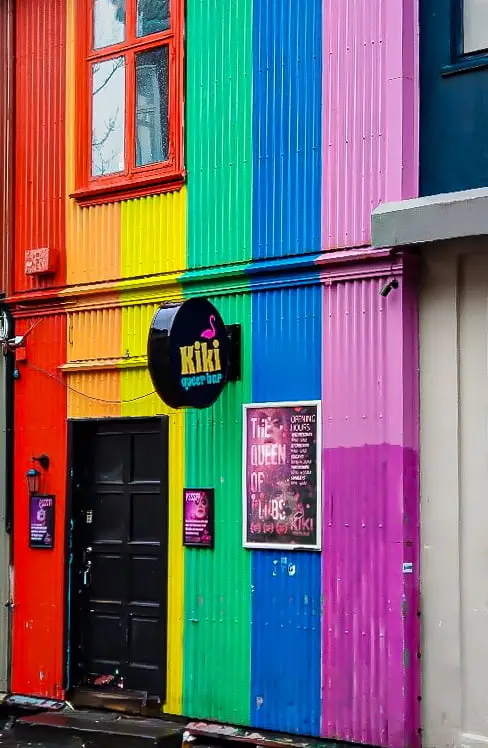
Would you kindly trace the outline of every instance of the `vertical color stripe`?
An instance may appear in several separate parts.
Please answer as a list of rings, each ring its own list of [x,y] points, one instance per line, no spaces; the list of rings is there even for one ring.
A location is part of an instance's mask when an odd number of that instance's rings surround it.
[[[253,258],[277,257],[318,252],[320,248],[321,224],[321,167],[322,47],[321,38],[322,0],[282,0],[278,3],[267,0],[254,0],[253,23]]]
[[[16,259],[14,270],[16,291],[64,285],[66,276],[65,257],[66,230],[65,215],[66,183],[65,179],[66,57],[66,0],[38,0],[34,3],[18,2],[15,10],[16,32],[15,69],[15,245]],[[58,265],[55,276],[39,277],[25,275],[25,250],[49,247],[58,253]]]
[[[186,253],[186,186],[177,191],[122,202],[121,213],[121,274],[122,278],[134,278],[157,274],[181,272],[185,269]]]
[[[251,194],[252,160],[251,146],[252,64],[251,34],[252,26],[252,0],[192,0],[187,6],[187,70],[186,93],[188,194],[189,212],[188,268],[195,268],[247,261],[251,256]]]
[[[269,259],[266,268],[273,283],[273,274],[280,274],[281,291],[254,291],[252,303],[253,335],[253,402],[321,399],[321,296],[317,273],[311,268],[316,284],[308,287],[289,288],[279,258],[310,253],[316,256],[321,244],[321,34],[322,0],[285,0],[281,3],[253,0],[253,259]],[[251,723],[257,727],[318,736],[320,727],[320,554],[309,552],[252,551],[252,570]],[[289,562],[295,564],[297,572],[293,578],[284,573]],[[273,576],[275,564],[280,571]]]
[[[24,333],[37,323],[29,336],[29,364],[36,368],[24,369],[14,385],[15,406],[14,419],[15,444],[14,459],[14,519],[15,537],[13,562],[15,570],[15,579],[12,640],[11,689],[15,693],[63,699],[64,664],[65,584],[65,522],[67,465],[66,460],[66,390],[57,380],[59,373],[58,367],[66,360],[66,318],[64,312],[43,317],[34,317],[18,320],[16,330],[18,334]],[[54,549],[43,553],[29,547],[29,496],[26,485],[25,472],[32,463],[32,455],[49,454],[51,468],[42,475],[42,491],[57,496]]]
[[[76,284],[91,283],[118,279],[121,273],[120,229],[121,203],[111,203],[81,208],[73,198],[66,197],[66,223],[67,233],[66,248],[67,284]],[[67,0],[67,47],[66,64],[67,68],[66,105],[67,110],[65,134],[67,155],[66,164],[66,179],[68,196],[75,188],[76,126],[75,95],[76,87],[75,64],[75,0]]]
[[[183,611],[184,561],[182,542],[182,498],[185,454],[184,449],[185,411],[176,412],[167,408],[156,394],[139,400],[133,400],[153,390],[147,367],[144,364],[134,368],[123,369],[121,379],[121,388],[122,400],[131,401],[122,403],[121,416],[133,417],[165,414],[170,416],[169,446],[169,515],[167,643],[167,682],[165,711],[174,714],[181,714],[182,682]],[[147,335],[154,312],[158,305],[143,303],[137,304],[131,303],[122,309],[122,352],[129,351],[130,357],[143,356],[145,351]]]
[[[119,358],[121,350],[121,311],[118,302],[118,294],[113,294],[111,298],[105,296],[104,301],[107,306],[100,308],[79,309],[68,314],[67,327],[67,363],[69,367],[66,372],[68,391],[68,418],[90,418],[115,417],[120,415],[120,406],[119,401],[121,396],[120,373],[116,368],[105,365],[102,369],[94,367],[95,363],[105,362]]]
[[[320,691],[321,607],[320,552],[295,551],[252,551],[252,598],[251,723],[258,727],[308,735],[318,735],[320,726]],[[253,402],[321,399],[321,290],[318,282],[313,286],[253,293]],[[296,566],[296,575],[289,577],[287,571],[290,563]],[[272,575],[276,564],[279,574]]]
[[[350,277],[324,286],[325,312],[323,382],[327,416],[324,422],[325,517],[322,574],[324,608],[322,736],[392,748],[417,745],[418,739],[418,583],[418,365],[416,299],[400,277],[397,291],[386,299],[379,295],[389,266],[377,268],[377,277],[357,278],[357,268],[352,268]],[[411,573],[404,574],[403,563],[412,564]]]
[[[238,295],[214,300],[227,324],[241,323],[243,336],[243,369],[241,382],[229,384],[220,399],[210,410],[188,412],[186,431],[186,483],[189,487],[207,485],[216,489],[215,551],[185,550],[184,714],[243,724],[249,724],[250,654],[250,559],[241,542],[241,410],[250,393],[251,361],[250,298]],[[186,90],[188,195],[188,268],[194,269],[248,261],[251,257],[252,97],[252,0],[222,0],[218,1],[197,0],[187,5],[187,86]],[[205,288],[189,287],[185,295],[206,294],[212,296],[211,278]]]
[[[185,571],[184,694],[183,710],[186,715],[240,724],[249,724],[250,661],[250,553],[242,547],[241,516],[242,512],[241,487],[242,443],[241,438],[242,404],[249,401],[251,380],[250,296],[220,297],[213,300],[227,324],[240,323],[242,327],[242,381],[228,384],[216,404],[207,410],[187,410],[186,443],[186,487],[215,487],[215,549],[211,551],[192,549],[185,550]]]
[[[372,210],[382,202],[395,201],[415,197],[418,193],[418,77],[417,54],[417,3],[409,0],[324,0],[323,37],[324,76],[323,81],[323,242],[325,249],[349,248],[369,245],[371,241],[370,219]]]

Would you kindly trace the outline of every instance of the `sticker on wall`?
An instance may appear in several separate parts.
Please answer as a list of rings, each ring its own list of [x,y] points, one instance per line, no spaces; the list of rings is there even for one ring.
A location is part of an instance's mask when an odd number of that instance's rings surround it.
[[[148,340],[148,367],[155,390],[166,404],[174,408],[194,407],[202,409],[209,407],[218,399],[224,388],[228,379],[230,345],[228,332],[218,311],[208,300],[201,298],[194,298],[178,304],[167,304],[160,307],[155,314],[151,324]]]
[[[319,458],[321,453],[320,438],[321,430],[319,401],[271,403],[244,405],[243,418],[243,543],[246,548],[288,548],[308,550],[321,550],[321,473]]]
[[[52,495],[31,494],[30,498],[29,529],[29,543],[31,548],[40,549],[53,549],[54,545],[54,513],[55,497]]]
[[[198,489],[184,488],[184,535],[183,542],[185,546],[190,547],[213,548],[214,544],[214,489]]]

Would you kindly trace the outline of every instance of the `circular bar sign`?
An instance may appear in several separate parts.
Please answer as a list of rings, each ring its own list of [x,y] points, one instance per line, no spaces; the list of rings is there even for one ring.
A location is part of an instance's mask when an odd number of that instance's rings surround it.
[[[224,388],[227,381],[229,362],[229,342],[224,323],[217,309],[207,299],[195,298],[182,303],[162,305],[153,316],[148,339],[148,367],[155,390],[163,401],[172,408],[192,407],[201,409],[209,407],[217,400]]]

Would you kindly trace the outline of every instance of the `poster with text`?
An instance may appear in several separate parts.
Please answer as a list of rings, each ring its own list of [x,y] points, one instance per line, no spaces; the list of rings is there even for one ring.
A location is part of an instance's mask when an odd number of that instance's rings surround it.
[[[54,503],[55,497],[48,495],[31,495],[30,500],[29,539],[30,547],[38,549],[53,549],[54,545]]]
[[[319,461],[321,452],[320,439],[321,430],[320,417],[320,402],[310,402],[253,404],[244,406],[243,502],[243,541],[246,548],[291,548],[309,550],[321,550],[321,473]]]
[[[194,547],[213,548],[214,540],[214,528],[213,524],[214,510],[214,489],[184,489],[184,536],[183,541],[185,546]]]

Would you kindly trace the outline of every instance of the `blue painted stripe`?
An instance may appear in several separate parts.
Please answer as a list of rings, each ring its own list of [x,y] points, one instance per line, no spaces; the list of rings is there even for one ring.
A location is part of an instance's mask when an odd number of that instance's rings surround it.
[[[253,13],[253,258],[278,257],[311,253],[320,251],[321,218],[321,183],[322,51],[322,0],[254,0]]]
[[[252,551],[252,638],[251,661],[251,724],[257,727],[292,733],[316,736],[320,733],[321,593],[321,558],[318,552],[271,551]],[[282,288],[278,290],[254,290],[252,307],[253,329],[253,402],[319,399],[321,394],[321,288],[317,278],[315,285]],[[295,568],[295,575],[287,574],[291,563]]]

